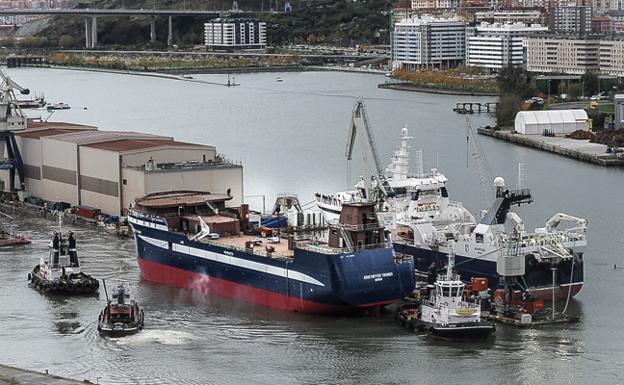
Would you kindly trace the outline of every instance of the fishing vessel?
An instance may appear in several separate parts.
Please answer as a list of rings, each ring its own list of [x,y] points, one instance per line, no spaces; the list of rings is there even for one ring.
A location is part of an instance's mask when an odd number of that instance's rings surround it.
[[[429,288],[429,296],[421,301],[419,307],[415,308],[409,307],[400,312],[400,316],[410,329],[429,332],[434,336],[451,339],[485,339],[495,331],[494,323],[481,319],[481,305],[479,299],[473,300],[464,298],[465,285],[457,274],[453,273],[454,263],[454,256],[452,252],[448,256],[446,274],[438,275],[437,280]]]
[[[144,325],[144,311],[141,309],[136,301],[130,298],[129,288],[120,283],[114,290],[112,297],[115,302],[109,299],[105,281],[103,281],[107,299],[107,305],[101,312],[98,318],[98,332],[102,335],[112,337],[121,337],[134,334],[143,329]]]
[[[80,294],[91,294],[97,292],[99,287],[99,281],[91,276],[81,271],[78,257],[76,249],[76,241],[72,232],[68,232],[67,237],[63,236],[62,232],[55,232],[52,240],[49,246],[50,251],[47,260],[41,258],[40,263],[35,266],[33,270],[28,276],[28,278],[32,287],[44,293],[55,294],[75,295]]]
[[[315,197],[318,208],[322,211],[325,219],[330,223],[334,223],[338,220],[342,204],[346,202],[355,202],[370,199],[371,191],[377,191],[382,188],[381,184],[385,185],[386,194],[377,194],[376,198],[379,199],[381,219],[387,227],[392,227],[393,218],[383,219],[393,215],[382,215],[388,212],[401,212],[407,210],[411,202],[412,193],[420,187],[433,185],[439,186],[441,194],[448,198],[448,192],[446,184],[448,179],[434,167],[427,173],[423,172],[421,153],[419,152],[419,160],[416,173],[410,172],[409,159],[409,140],[411,139],[408,128],[404,127],[401,130],[400,145],[391,158],[391,162],[383,171],[379,168],[382,178],[375,176],[370,182],[361,177],[353,190],[343,191],[332,194],[315,193]],[[449,206],[459,205],[459,202],[449,202]]]
[[[373,309],[392,303],[410,293],[415,284],[412,258],[394,253],[389,235],[377,219],[374,202],[344,203],[338,223],[327,227],[298,225],[275,229],[265,237],[249,225],[249,206],[244,204],[236,208],[229,208],[225,205],[232,197],[226,194],[191,191],[176,191],[149,194],[136,200],[128,216],[135,240],[139,267],[144,278],[155,282],[200,291],[286,311],[327,314]]]
[[[471,216],[465,216],[460,220],[448,222],[437,222],[429,218],[438,207],[443,208],[442,204],[435,205],[433,210],[427,210],[408,213],[397,220],[397,227],[395,231],[394,246],[397,251],[413,256],[416,269],[423,272],[442,266],[454,244],[456,252],[456,268],[463,281],[469,281],[473,277],[486,277],[492,288],[498,287],[499,277],[497,270],[497,263],[500,252],[510,240],[517,240],[518,253],[524,255],[526,270],[524,274],[514,278],[514,290],[525,291],[538,298],[550,299],[553,291],[552,269],[556,270],[555,289],[557,299],[563,299],[576,295],[582,288],[584,281],[584,267],[583,254],[586,244],[587,222],[583,219],[560,213],[552,217],[543,228],[538,228],[531,232],[525,231],[524,222],[517,213],[509,211],[513,205],[519,205],[532,202],[532,196],[529,189],[511,190],[505,187],[504,179],[498,176],[495,181],[496,198],[494,204],[478,222]],[[563,221],[570,221],[574,226],[563,229],[557,227]],[[505,228],[509,218],[513,228],[509,231]],[[436,200],[440,201],[444,198],[438,195]],[[418,200],[419,196],[415,194],[414,199]]]

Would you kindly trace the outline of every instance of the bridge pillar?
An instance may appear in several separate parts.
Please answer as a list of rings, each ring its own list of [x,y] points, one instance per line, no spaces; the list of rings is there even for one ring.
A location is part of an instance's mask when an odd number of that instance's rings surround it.
[[[91,34],[90,29],[91,31],[90,25],[90,21],[88,17],[85,17],[85,48],[90,48],[91,46]]]
[[[97,44],[97,19],[94,15],[92,18],[91,27],[91,48],[95,48]]]
[[[154,43],[155,41],[156,43],[156,32],[155,21],[155,17],[153,16],[151,17],[150,30],[150,42]]]
[[[172,16],[168,16],[168,29],[167,42],[167,46],[171,47],[172,45]]]

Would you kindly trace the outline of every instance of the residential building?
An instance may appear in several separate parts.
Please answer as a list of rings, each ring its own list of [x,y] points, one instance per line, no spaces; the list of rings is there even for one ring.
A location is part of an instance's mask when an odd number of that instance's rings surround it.
[[[555,73],[582,74],[588,71],[596,71],[600,69],[600,62],[599,58],[600,50],[600,41],[596,39],[583,39],[565,36],[532,36],[527,39],[527,70],[534,72],[547,73]]]
[[[230,203],[237,206],[243,202],[243,166],[228,161],[218,154],[214,146],[180,142],[168,137],[133,132],[101,131],[94,127],[57,122],[28,122],[28,128],[16,134],[16,141],[21,153],[24,165],[26,190],[36,197],[55,202],[67,202],[73,205],[84,205],[97,208],[108,215],[122,215],[135,198],[152,192],[165,191],[175,188],[229,193],[233,198]],[[9,170],[0,170],[0,177],[8,187]]]
[[[464,62],[465,54],[465,32],[466,26],[465,22],[450,18],[434,18],[427,15],[420,18],[405,19],[395,24],[395,29],[392,33],[392,54],[393,68],[400,68],[410,70],[433,67],[452,67]]]
[[[538,24],[528,25],[521,23],[510,24],[512,23],[498,24],[482,23],[474,27],[468,27],[466,31],[466,65],[485,68],[495,71],[497,71],[510,65],[517,66],[523,66],[524,62],[523,47],[523,40],[532,35],[547,32],[549,28]]]
[[[552,8],[550,14],[550,31],[554,33],[563,34],[568,34],[583,35],[591,33],[592,21],[591,23],[592,17],[591,7],[587,6],[570,5]]]
[[[413,10],[434,9],[449,9],[456,8],[460,6],[460,0],[411,0],[411,7]]]
[[[604,74],[615,75],[620,77],[624,77],[624,39],[620,39],[616,40],[600,40],[600,72]]]
[[[607,16],[592,16],[592,32],[599,34],[609,34],[612,30],[612,23],[611,19]]]
[[[544,23],[544,15],[541,11],[533,9],[509,9],[507,10],[498,10],[480,11],[475,13],[475,18],[477,22],[502,23],[511,23],[540,24]]]
[[[218,18],[204,24],[205,45],[210,49],[219,50],[246,49],[253,49],[251,48],[261,49],[266,47],[266,23],[250,18]]]

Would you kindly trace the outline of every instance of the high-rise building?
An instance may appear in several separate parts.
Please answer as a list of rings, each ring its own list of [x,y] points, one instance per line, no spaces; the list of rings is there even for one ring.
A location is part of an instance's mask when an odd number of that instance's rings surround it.
[[[523,45],[523,41],[528,37],[535,34],[547,32],[548,28],[539,24],[527,25],[523,23],[515,23],[497,24],[482,23],[474,27],[468,27],[466,31],[466,65],[471,66],[487,68],[494,71],[497,71],[510,65],[515,66],[523,66],[524,62]]]
[[[204,24],[205,30],[205,45],[210,49],[225,49],[266,48],[266,23],[250,18],[218,18]]]
[[[568,34],[583,35],[591,33],[591,26],[592,12],[591,7],[582,5],[569,5],[552,8],[550,14],[550,30],[555,33],[562,34]]]
[[[420,18],[405,19],[395,24],[392,36],[392,54],[393,68],[401,68],[409,70],[432,67],[452,67],[464,62],[465,54],[465,36],[466,24],[462,21],[446,18],[434,18],[427,15]]]
[[[616,39],[612,40],[600,40],[600,72],[609,75],[616,75],[620,77],[624,76],[624,39]]]

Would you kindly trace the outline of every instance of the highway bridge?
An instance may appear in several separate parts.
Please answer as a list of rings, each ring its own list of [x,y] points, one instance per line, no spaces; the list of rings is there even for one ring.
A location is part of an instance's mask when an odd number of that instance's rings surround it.
[[[41,15],[54,16],[75,16],[84,17],[85,23],[85,48],[95,48],[97,45],[97,18],[104,16],[144,16],[151,17],[150,28],[150,41],[155,43],[156,39],[155,17],[159,16],[168,17],[168,24],[167,45],[171,46],[173,41],[172,30],[172,17],[177,16],[195,16],[211,18],[236,14],[241,14],[250,13],[238,9],[219,11],[220,10],[174,9],[107,9],[85,8],[74,8],[70,9],[0,9],[0,16],[37,16]],[[265,11],[262,13],[275,13],[275,11]]]

